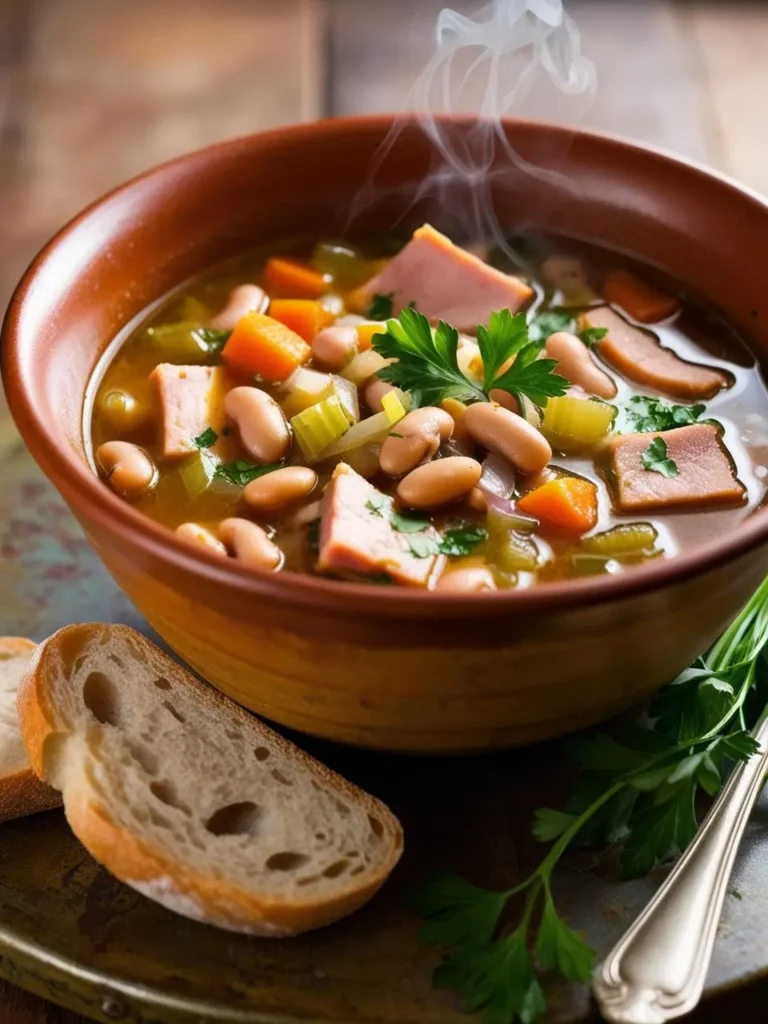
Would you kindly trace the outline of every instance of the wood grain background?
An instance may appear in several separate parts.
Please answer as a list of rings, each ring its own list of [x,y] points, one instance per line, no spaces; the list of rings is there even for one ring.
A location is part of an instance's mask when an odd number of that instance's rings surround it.
[[[0,0],[0,308],[4,308],[17,279],[40,246],[83,205],[123,180],[163,160],[223,138],[319,116],[404,109],[413,79],[433,51],[432,29],[443,0]],[[712,165],[763,192],[768,192],[768,69],[768,5],[730,0],[573,0],[567,5],[582,33],[584,50],[597,64],[599,90],[582,123],[657,144]],[[80,1018],[0,982],[0,1024],[75,1024]],[[481,4],[455,0],[453,7],[471,11]],[[575,107],[551,112],[576,121]]]

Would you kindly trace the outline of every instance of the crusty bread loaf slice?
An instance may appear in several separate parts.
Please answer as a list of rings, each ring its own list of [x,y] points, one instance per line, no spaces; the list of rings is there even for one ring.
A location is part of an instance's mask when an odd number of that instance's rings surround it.
[[[16,707],[17,694],[23,674],[37,646],[31,641],[24,638],[0,638],[0,822],[59,806],[61,802],[60,794],[39,780],[31,768],[21,737]]]
[[[199,681],[136,632],[121,626],[91,624],[66,627],[41,644],[18,693],[22,735],[35,772],[62,792],[67,819],[76,835],[97,860],[125,883],[182,915],[230,929],[260,935],[285,936],[328,924],[359,908],[382,885],[402,854],[402,832],[398,821],[384,805],[316,762],[231,701]]]

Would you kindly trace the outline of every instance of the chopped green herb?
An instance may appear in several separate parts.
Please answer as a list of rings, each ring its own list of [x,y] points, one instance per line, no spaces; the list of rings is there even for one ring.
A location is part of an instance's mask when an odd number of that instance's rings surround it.
[[[408,533],[421,532],[427,529],[430,525],[430,520],[415,513],[401,513],[393,510],[391,514],[391,524],[394,530],[403,533]]]
[[[388,320],[393,314],[393,308],[394,292],[386,294],[374,294],[366,314],[369,320]]]
[[[383,511],[387,506],[387,501],[383,498],[377,498],[375,499],[371,499],[366,502],[366,509],[373,515],[379,518],[383,518]]]
[[[367,581],[379,585],[390,585],[394,584],[393,578],[384,572],[376,573],[366,577]]]
[[[645,470],[656,472],[668,478],[675,478],[679,472],[676,462],[668,456],[667,442],[661,437],[655,437],[642,454],[642,462]]]
[[[728,890],[728,894],[739,901],[743,900],[743,894],[738,890],[734,888]]]
[[[414,900],[425,921],[420,940],[445,947],[444,960],[434,973],[435,987],[456,989],[469,1011],[485,1011],[485,1024],[531,1024],[546,1006],[536,975],[536,967],[587,984],[595,955],[585,940],[556,914],[551,876],[568,847],[600,842],[623,843],[622,872],[627,877],[641,874],[686,848],[697,828],[696,799],[699,790],[716,795],[729,761],[747,761],[759,748],[748,729],[765,714],[766,684],[763,653],[768,643],[768,578],[738,617],[705,656],[664,688],[648,714],[633,722],[621,721],[609,731],[577,736],[569,747],[582,768],[573,795],[563,810],[539,808],[532,831],[540,841],[554,843],[531,874],[512,888],[498,892],[476,887],[451,874],[439,874],[421,886]],[[520,901],[520,917],[499,929],[511,897]],[[536,964],[528,951],[533,946]]]
[[[472,524],[462,524],[447,529],[442,538],[439,545],[439,552],[449,557],[461,557],[470,554],[474,548],[488,540],[488,530],[481,526]]]
[[[419,558],[433,557],[439,553],[439,538],[432,536],[425,536],[420,533],[414,533],[409,536],[408,543],[409,550],[414,557]]]
[[[193,443],[197,449],[207,449],[212,447],[217,442],[219,435],[212,427],[210,427],[194,438]]]
[[[228,330],[200,327],[193,331],[194,335],[202,342],[209,352],[213,354],[221,351],[231,335],[232,331]]]
[[[627,416],[636,432],[648,432],[665,431],[696,423],[707,408],[703,403],[689,406],[671,404],[659,399],[646,396],[633,396],[625,408]]]
[[[608,329],[604,327],[587,327],[582,329],[578,333],[578,337],[586,346],[590,348],[605,337],[608,333]]]
[[[307,536],[307,543],[310,550],[316,557],[319,553],[319,546],[321,523],[321,519],[318,517],[308,523],[306,528]]]
[[[448,396],[468,400],[485,400],[491,387],[504,389],[517,396],[526,396],[537,405],[544,406],[550,397],[564,394],[570,384],[566,379],[554,373],[555,360],[537,359],[543,344],[529,342],[524,314],[513,316],[508,309],[491,314],[488,325],[478,327],[478,342],[484,363],[484,380],[482,388],[464,376],[457,363],[458,331],[441,320],[434,331],[426,317],[412,309],[404,309],[398,319],[388,319],[386,332],[373,337],[373,347],[379,354],[398,361],[377,372],[379,377],[411,393],[414,408],[425,405],[437,405]],[[516,361],[498,378],[499,370],[514,355]]]
[[[280,463],[265,465],[258,465],[242,460],[237,460],[231,463],[218,465],[216,469],[216,476],[238,486],[245,486],[252,481],[266,474],[281,468],[284,464]]]
[[[562,331],[570,331],[573,327],[574,316],[568,311],[553,309],[538,313],[531,321],[528,327],[528,339],[533,342],[545,342],[550,335]]]

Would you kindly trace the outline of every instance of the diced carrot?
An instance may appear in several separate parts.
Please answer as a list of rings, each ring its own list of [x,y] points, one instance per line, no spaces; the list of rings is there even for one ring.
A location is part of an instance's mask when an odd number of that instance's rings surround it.
[[[519,509],[549,525],[574,533],[583,533],[595,526],[597,522],[597,488],[592,482],[576,477],[558,477],[525,494],[516,504]]]
[[[680,307],[677,299],[662,292],[645,282],[631,272],[617,269],[610,272],[605,280],[603,296],[608,303],[618,306],[634,319],[642,323],[654,323],[672,316]]]
[[[272,317],[252,310],[238,321],[222,351],[222,358],[227,364],[244,373],[255,374],[270,382],[281,382],[287,379],[298,367],[309,359],[311,352],[309,345],[295,332]]]
[[[269,315],[292,330],[306,341],[310,343],[317,333],[332,322],[334,318],[318,301],[310,299],[273,299],[269,309]]]
[[[268,261],[264,273],[264,287],[271,298],[301,298],[316,299],[329,289],[322,274],[312,268],[292,260],[274,257]]]

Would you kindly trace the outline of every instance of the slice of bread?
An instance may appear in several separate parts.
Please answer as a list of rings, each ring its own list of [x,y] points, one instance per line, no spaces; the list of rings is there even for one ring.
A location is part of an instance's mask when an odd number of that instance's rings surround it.
[[[23,674],[37,647],[32,641],[22,638],[0,638],[0,822],[59,806],[61,802],[60,794],[39,780],[31,768],[21,737],[16,707],[17,694]]]
[[[357,909],[375,893],[400,859],[403,833],[397,820],[385,806],[309,757],[234,703],[196,679],[139,634],[124,626],[88,624],[65,627],[40,645],[21,686],[18,704],[22,735],[35,772],[63,793],[66,816],[75,834],[98,861],[125,883],[180,914],[228,929],[260,935],[286,936],[328,924]]]

